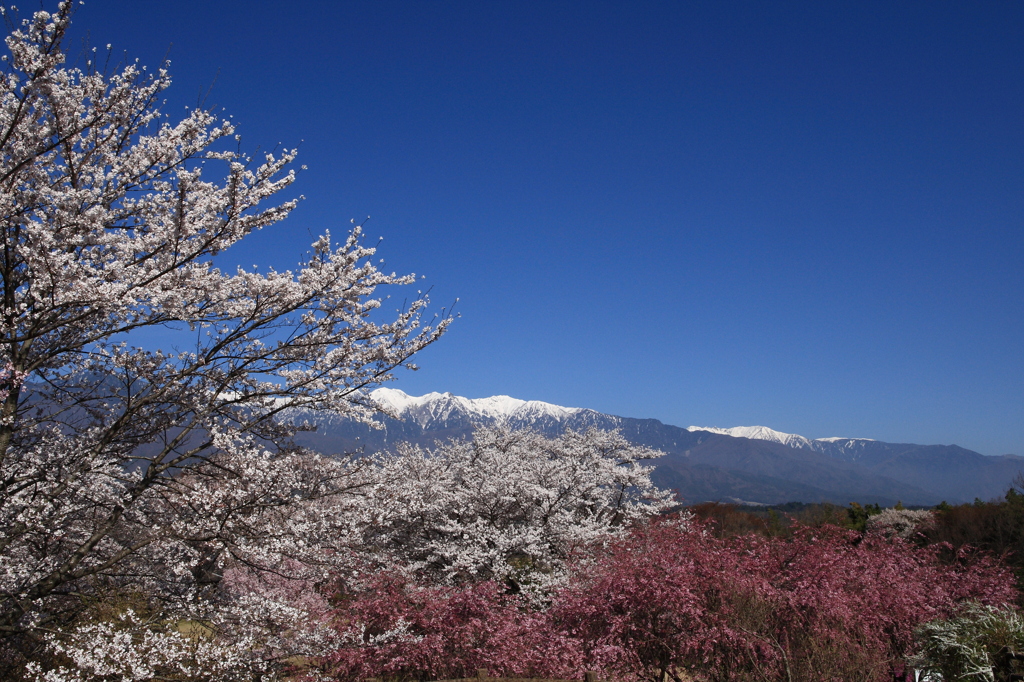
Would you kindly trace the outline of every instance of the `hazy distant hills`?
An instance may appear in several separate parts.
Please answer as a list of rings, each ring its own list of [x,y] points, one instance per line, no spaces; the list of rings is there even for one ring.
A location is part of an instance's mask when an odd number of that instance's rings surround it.
[[[394,389],[379,388],[370,395],[396,417],[380,417],[381,430],[339,418],[313,419],[318,431],[301,435],[300,441],[328,452],[344,452],[361,448],[367,452],[389,449],[402,440],[431,446],[435,441],[468,436],[476,426],[503,423],[515,428],[527,427],[552,436],[568,428],[580,430],[592,427],[620,430],[629,441],[663,450],[667,456],[656,461],[655,480],[659,485],[676,490],[687,503],[715,500],[769,504],[793,501],[848,503],[852,501],[890,505],[901,499],[906,504],[935,504],[943,500],[953,503],[1001,497],[1019,471],[1024,470],[1024,457],[1010,455],[991,457],[956,446],[900,444],[864,439],[835,438],[814,440],[761,427],[738,427],[727,429],[671,426],[656,420],[613,416],[582,408],[567,408],[536,401],[524,401],[504,396],[472,400],[446,393],[413,397]]]

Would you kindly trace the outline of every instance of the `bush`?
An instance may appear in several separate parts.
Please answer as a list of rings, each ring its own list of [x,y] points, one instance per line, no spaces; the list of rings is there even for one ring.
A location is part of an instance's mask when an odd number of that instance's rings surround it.
[[[578,677],[586,670],[601,670],[606,677],[624,680],[701,680],[707,682],[746,682],[752,680],[888,682],[906,673],[905,662],[916,646],[915,627],[951,616],[966,602],[1003,607],[1016,596],[1012,575],[991,558],[941,560],[938,548],[917,546],[898,537],[859,533],[832,526],[810,527],[795,525],[789,538],[756,536],[715,537],[706,521],[665,518],[637,525],[627,535],[590,548],[590,555],[573,557],[568,585],[552,594],[546,609],[489,581],[455,587],[420,584],[398,573],[371,578],[352,593],[336,599],[335,644],[315,669],[338,680],[385,676],[401,680],[461,677],[483,667],[500,674]]]
[[[915,632],[922,651],[911,661],[921,672],[937,674],[946,682],[989,681],[994,682],[1010,679],[1011,663],[1008,653],[1024,651],[1024,619],[1016,608],[987,606],[976,602],[963,604],[954,617],[927,622]]]
[[[969,564],[942,564],[934,549],[916,547],[897,537],[866,536],[834,527],[796,528],[791,539],[750,536],[722,539],[711,536],[701,524],[652,523],[608,548],[591,564],[579,567],[574,583],[556,599],[551,614],[562,630],[585,644],[588,664],[628,678],[652,679],[687,674],[714,681],[762,679],[871,681],[890,680],[902,671],[904,658],[913,650],[915,627],[927,621],[950,614],[966,599],[1001,605],[1015,598],[1012,576],[989,559]]]
[[[349,680],[383,676],[392,680],[447,679],[473,676],[480,667],[502,676],[578,677],[582,668],[581,646],[553,628],[545,613],[533,611],[525,597],[505,594],[497,583],[490,581],[456,587],[423,585],[397,573],[373,576],[357,594],[340,599],[333,621],[338,636],[334,649],[313,665],[317,672],[335,679]]]

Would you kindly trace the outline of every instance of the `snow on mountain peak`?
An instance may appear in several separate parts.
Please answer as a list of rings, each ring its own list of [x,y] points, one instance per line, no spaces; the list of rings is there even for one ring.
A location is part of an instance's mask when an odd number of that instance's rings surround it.
[[[408,409],[422,404],[428,401],[441,397],[442,394],[434,392],[418,397],[410,396],[403,391],[385,387],[374,389],[370,394],[371,398],[382,407],[396,413],[400,414]]]
[[[800,435],[781,432],[762,426],[743,426],[727,428],[689,426],[688,431],[705,431],[730,436],[781,443],[790,447],[815,450],[822,450],[822,444],[851,444],[855,441],[869,441],[873,439],[834,437],[821,438],[812,440]]]
[[[400,418],[414,421],[422,427],[454,419],[458,421],[510,423],[517,425],[535,424],[540,420],[551,419],[561,422],[575,414],[586,411],[581,408],[568,408],[540,401],[527,401],[503,395],[471,399],[447,393],[432,392],[421,396],[411,396],[398,389],[382,387],[370,392],[369,397],[389,413]],[[796,434],[785,433],[763,426],[740,426],[728,428],[689,426],[688,431],[704,431],[734,437],[775,442],[790,447],[832,453],[859,450],[868,439],[857,439],[836,437],[812,439]]]
[[[431,392],[422,396],[410,396],[401,390],[383,387],[370,392],[370,397],[378,404],[401,417],[411,417],[421,423],[431,419],[448,416],[454,412],[461,412],[473,417],[497,421],[505,421],[513,418],[531,420],[541,416],[547,416],[560,420],[578,412],[582,408],[568,408],[540,401],[527,401],[502,395],[476,399],[470,399],[448,393]]]
[[[811,441],[803,436],[776,431],[768,427],[762,426],[743,426],[726,428],[689,426],[687,430],[691,431],[705,431],[735,437],[775,442],[797,448],[813,449]]]

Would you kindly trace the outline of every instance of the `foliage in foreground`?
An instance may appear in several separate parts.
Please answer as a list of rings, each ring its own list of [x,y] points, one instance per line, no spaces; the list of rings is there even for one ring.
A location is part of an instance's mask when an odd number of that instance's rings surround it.
[[[335,621],[341,644],[322,661],[322,671],[343,680],[386,674],[401,680],[467,676],[485,663],[490,670],[511,675],[580,674],[592,668],[617,679],[650,680],[694,678],[707,681],[786,680],[888,681],[904,671],[904,659],[913,652],[915,627],[953,614],[961,602],[974,601],[1002,606],[1017,596],[1010,573],[991,560],[949,564],[941,561],[934,549],[917,547],[898,537],[870,536],[833,527],[799,528],[790,539],[752,536],[714,538],[700,522],[661,521],[639,526],[631,534],[597,551],[597,557],[575,563],[569,584],[552,595],[549,609],[534,611],[490,584],[438,590],[409,580],[388,583],[385,589],[374,583],[340,601]],[[508,649],[509,638],[519,645]]]
[[[1009,657],[1010,652],[1024,653],[1024,618],[1016,608],[991,606],[968,601],[949,619],[931,621],[921,626],[916,633],[920,647],[920,653],[913,658],[913,664],[923,672],[938,674],[946,682],[1007,682],[1013,666]]]
[[[629,444],[618,434],[594,430],[551,438],[499,428],[477,430],[472,440],[445,443],[432,450],[408,449],[397,455],[365,458],[354,475],[363,484],[344,498],[319,500],[303,509],[333,530],[332,545],[312,536],[300,560],[288,557],[269,567],[223,558],[217,576],[193,605],[190,618],[142,593],[105,612],[83,611],[96,617],[54,630],[38,645],[45,651],[30,669],[35,677],[46,680],[169,679],[230,679],[280,673],[287,661],[314,659],[352,643],[373,642],[355,662],[343,654],[325,657],[332,673],[346,679],[358,669],[435,671],[443,676],[452,664],[494,668],[502,660],[564,674],[576,654],[571,646],[555,647],[559,634],[537,609],[565,579],[574,553],[627,534],[630,523],[646,518],[664,509],[666,494],[650,485],[650,468],[638,465],[637,458],[658,454]],[[531,660],[524,652],[532,645],[545,656]],[[254,529],[272,536],[276,526],[266,523]]]
[[[584,652],[577,639],[566,635],[544,610],[535,610],[524,596],[507,594],[503,586],[491,581],[454,586],[426,585],[401,574],[380,574],[367,581],[359,592],[339,600],[333,623],[339,634],[337,647],[318,661],[318,671],[335,680],[357,680],[369,677],[433,680],[472,677],[480,667],[504,676],[574,678],[583,670]]]

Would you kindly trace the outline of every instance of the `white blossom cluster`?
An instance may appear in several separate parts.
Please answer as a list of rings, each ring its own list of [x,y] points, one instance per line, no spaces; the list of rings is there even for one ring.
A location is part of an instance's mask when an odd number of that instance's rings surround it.
[[[346,635],[330,627],[331,606],[320,587],[333,578],[356,584],[372,571],[397,568],[448,583],[485,578],[502,581],[539,601],[564,577],[564,562],[574,551],[615,536],[632,522],[663,511],[670,505],[668,492],[655,488],[649,478],[652,467],[640,464],[662,453],[630,444],[617,433],[595,430],[547,438],[536,433],[499,427],[478,429],[472,440],[448,442],[428,451],[414,446],[358,460],[338,460],[301,452],[302,460],[281,466],[285,459],[252,453],[234,463],[235,478],[209,478],[201,467],[175,481],[196,496],[167,498],[180,525],[174,533],[197,540],[179,546],[219,547],[219,555],[190,554],[164,566],[189,567],[179,578],[190,590],[184,605],[160,612],[162,619],[143,621],[132,613],[46,638],[50,653],[64,656],[70,663],[51,670],[31,669],[36,680],[151,679],[152,670],[192,670],[202,660],[219,656],[221,668],[211,668],[227,680],[269,670],[266,663],[296,656],[311,656],[337,646]],[[254,496],[276,487],[311,491],[330,470],[348,486],[338,494],[277,501],[256,512],[230,514],[228,510],[261,505]],[[151,572],[133,576],[132,587],[166,595],[174,577],[151,573],[161,557],[146,560],[141,554],[123,563]],[[202,624],[198,635],[186,636],[166,628],[171,612],[178,622]],[[212,572],[216,590],[202,590],[203,570]],[[192,511],[187,519],[179,513],[185,505]]]
[[[248,649],[253,642],[242,639],[227,645],[185,632],[191,624],[185,623],[172,627],[145,622],[132,611],[128,610],[117,620],[80,627],[59,637],[51,635],[47,639],[52,653],[68,657],[71,665],[54,667],[44,672],[39,664],[34,662],[27,665],[28,678],[34,682],[86,682],[97,679],[143,680],[164,679],[186,679],[198,682],[244,682],[265,677],[266,666],[249,655]]]
[[[237,151],[234,126],[201,108],[174,124],[161,110],[161,93],[171,83],[165,67],[152,74],[134,62],[100,70],[91,59],[82,68],[66,66],[62,46],[72,13],[71,2],[61,2],[54,13],[40,11],[21,21],[5,9],[12,30],[0,68],[0,452],[0,647],[16,656],[45,645],[90,675],[145,679],[137,661],[162,660],[161,666],[186,666],[170,622],[195,622],[248,657],[274,649],[265,622],[285,618],[272,596],[245,609],[224,600],[223,571],[232,566],[309,581],[325,573],[325,556],[341,561],[353,531],[371,521],[364,492],[374,486],[367,463],[325,457],[290,445],[297,426],[278,416],[299,407],[367,418],[374,412],[366,393],[444,332],[451,316],[423,325],[424,296],[388,317],[377,287],[410,284],[415,278],[380,272],[358,226],[338,245],[325,233],[295,271],[220,271],[212,258],[249,234],[286,218],[298,200],[266,203],[293,183],[293,150],[251,158]],[[166,329],[176,347],[160,351],[132,346],[135,332]],[[96,622],[98,612],[133,603],[132,616]],[[189,650],[191,665],[209,659],[202,644]]]
[[[375,505],[386,514],[373,528],[367,544],[414,570],[456,581],[468,578],[488,578],[511,582],[517,587],[539,593],[562,577],[563,562],[573,551],[613,535],[631,522],[669,508],[671,493],[656,488],[649,479],[653,467],[641,464],[664,453],[631,444],[618,433],[594,429],[583,432],[568,431],[558,438],[548,438],[531,431],[496,427],[477,429],[472,440],[448,442],[428,451],[408,444],[395,454],[379,458],[381,481],[374,491]]]
[[[887,508],[878,513],[867,518],[866,527],[868,531],[890,535],[895,535],[908,540],[925,527],[933,523],[935,517],[933,512],[929,510],[916,510]]]

